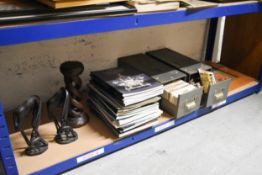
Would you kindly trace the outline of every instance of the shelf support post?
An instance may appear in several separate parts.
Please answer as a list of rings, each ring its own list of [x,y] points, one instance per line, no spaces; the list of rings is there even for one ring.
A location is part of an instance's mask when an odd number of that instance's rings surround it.
[[[10,140],[8,129],[4,114],[2,106],[0,102],[0,159],[3,166],[4,171],[6,175],[18,175],[18,171],[15,160],[12,147]]]
[[[215,62],[217,63],[220,62],[222,50],[223,40],[224,35],[225,21],[226,17],[224,16],[225,17],[216,18],[212,18],[210,21],[208,34],[206,50],[205,60]]]

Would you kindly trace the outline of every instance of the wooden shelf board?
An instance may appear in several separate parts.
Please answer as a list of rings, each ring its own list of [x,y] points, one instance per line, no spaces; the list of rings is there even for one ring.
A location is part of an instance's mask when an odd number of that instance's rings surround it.
[[[106,125],[99,119],[92,114],[93,113],[88,112],[90,117],[90,122],[86,125],[80,128],[76,129],[79,137],[77,141],[69,144],[63,145],[57,144],[54,140],[54,138],[56,131],[54,124],[50,123],[44,124],[39,127],[39,132],[44,139],[48,141],[49,147],[47,151],[40,155],[31,157],[24,154],[24,150],[26,146],[27,146],[20,133],[15,133],[10,135],[11,140],[18,169],[19,174],[23,175],[35,172],[39,170],[43,169],[60,162],[87,152],[106,145],[112,143],[118,139]],[[168,120],[172,118],[169,114],[163,114],[159,119],[159,123]]]
[[[224,66],[220,64],[214,63],[208,63],[208,64],[217,69],[225,73],[230,75],[230,76],[234,77],[231,82],[229,88],[229,93],[227,94],[231,95],[235,94],[243,90],[258,84],[258,81],[255,79],[251,77],[234,70]]]

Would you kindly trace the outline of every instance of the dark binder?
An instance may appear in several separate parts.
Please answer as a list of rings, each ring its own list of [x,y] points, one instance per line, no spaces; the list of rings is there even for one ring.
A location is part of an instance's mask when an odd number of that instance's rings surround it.
[[[118,61],[118,65],[122,67],[131,67],[138,70],[143,72],[163,84],[171,83],[172,82],[180,79],[185,80],[187,75],[178,70],[173,68],[173,67],[163,63],[159,61],[144,54],[135,54],[137,55],[133,55],[119,58]]]
[[[165,49],[161,49],[147,52],[146,54],[156,59],[173,67],[183,72],[187,75],[187,80],[190,81],[190,80],[199,81],[200,77],[198,71],[199,68],[201,68],[205,70],[211,70],[211,67],[191,58],[188,57],[182,54],[167,48],[163,48]]]
[[[25,22],[49,20],[60,19],[71,18],[86,17],[103,16],[112,15],[131,14],[136,12],[136,9],[133,7],[124,3],[100,4],[102,5],[92,5],[62,9],[53,9],[34,1],[30,0],[9,0],[1,4],[0,9],[0,24],[13,24],[18,23]]]

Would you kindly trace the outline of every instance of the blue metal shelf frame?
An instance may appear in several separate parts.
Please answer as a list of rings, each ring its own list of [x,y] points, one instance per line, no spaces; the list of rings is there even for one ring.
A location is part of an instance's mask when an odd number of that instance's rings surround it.
[[[31,42],[45,40],[75,36],[87,34],[91,34],[103,32],[107,32],[119,30],[138,28],[157,25],[161,25],[174,23],[187,21],[198,20],[221,17],[224,16],[236,15],[249,13],[262,12],[262,3],[256,2],[251,2],[249,3],[230,5],[225,5],[211,8],[199,9],[170,11],[166,12],[161,12],[145,14],[138,14],[125,16],[113,17],[109,17],[93,19],[88,19],[72,21],[60,22],[54,22],[35,24],[30,24],[22,26],[0,27],[0,46]]]
[[[0,154],[1,158],[0,160],[3,166],[4,170],[4,172],[8,175],[14,175],[18,174],[18,172],[14,156],[13,151],[10,140],[7,125],[3,111],[3,108],[0,102]]]

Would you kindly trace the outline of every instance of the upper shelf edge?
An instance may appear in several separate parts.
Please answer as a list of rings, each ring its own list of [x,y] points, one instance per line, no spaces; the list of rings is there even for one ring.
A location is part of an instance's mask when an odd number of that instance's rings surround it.
[[[191,10],[182,9],[174,11],[157,12],[151,13],[122,16],[109,17],[85,19],[78,20],[56,21],[40,23],[36,23],[20,25],[10,26],[4,26],[0,27],[0,46],[12,45],[31,42],[75,36],[87,34],[91,34],[105,32],[145,27],[149,26],[169,24],[180,22],[206,19],[213,18],[250,13],[262,12],[262,2],[250,1],[248,2],[243,2],[222,4],[216,7],[207,8],[201,9],[189,9]]]

